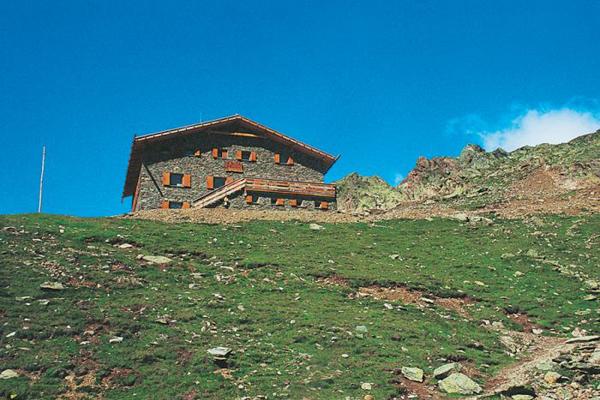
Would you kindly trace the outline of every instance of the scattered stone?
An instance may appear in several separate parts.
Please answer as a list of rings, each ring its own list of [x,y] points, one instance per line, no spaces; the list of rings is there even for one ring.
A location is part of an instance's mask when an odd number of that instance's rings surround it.
[[[437,368],[433,371],[433,376],[437,379],[439,380],[444,378],[448,376],[451,372],[458,372],[462,369],[462,365],[454,362],[452,363],[445,364]]]
[[[18,377],[19,375],[17,372],[11,369],[7,369],[1,372],[0,375],[0,379],[10,379]]]
[[[364,396],[363,399],[364,400],[374,400],[374,397],[372,395],[368,394]]]
[[[371,390],[372,388],[372,384],[370,383],[366,383],[366,382],[361,384],[361,389],[366,390]]]
[[[457,220],[461,222],[467,222],[469,219],[468,215],[464,213],[458,213],[452,216],[452,217]]]
[[[59,282],[45,282],[40,285],[40,289],[47,290],[52,290],[57,291],[64,290],[65,288],[63,284]]]
[[[534,249],[530,249],[526,252],[526,256],[528,257],[535,258],[539,257],[538,251]]]
[[[326,229],[323,226],[316,223],[310,223],[309,225],[309,229],[312,230],[318,231]]]
[[[550,384],[556,384],[561,377],[561,376],[559,373],[552,371],[548,371],[544,376],[544,381]]]
[[[406,378],[412,381],[418,382],[422,382],[424,377],[424,374],[422,369],[415,367],[402,367],[401,370],[402,375]]]
[[[398,254],[392,254],[389,256],[392,260],[396,260],[400,259],[400,255]]]
[[[356,332],[359,333],[363,334],[368,332],[368,328],[367,327],[363,325],[358,325],[360,326],[356,326],[355,329]]]
[[[114,343],[119,343],[123,342],[123,337],[116,336],[114,337],[110,339],[109,338],[109,343],[113,344]]]
[[[438,383],[439,388],[444,392],[451,394],[462,394],[466,395],[473,394],[477,394],[481,393],[482,389],[479,385],[467,376],[461,373],[453,373]]]
[[[572,338],[567,340],[566,343],[580,343],[596,341],[600,340],[600,335],[591,335],[589,336],[584,336]]]
[[[510,399],[515,400],[530,400],[534,399],[534,397],[530,395],[524,394],[517,394],[510,397],[512,398]]]
[[[541,371],[550,371],[555,368],[557,364],[551,361],[542,361],[536,365],[536,369],[537,369]]]
[[[167,264],[173,261],[169,258],[164,256],[160,256],[142,255],[141,259],[151,264]]]
[[[207,351],[209,354],[218,359],[224,359],[228,357],[232,350],[230,348],[224,347],[219,346],[219,347],[212,348]]]
[[[129,249],[135,247],[131,244],[127,243],[123,243],[118,246],[118,248],[123,249]]]

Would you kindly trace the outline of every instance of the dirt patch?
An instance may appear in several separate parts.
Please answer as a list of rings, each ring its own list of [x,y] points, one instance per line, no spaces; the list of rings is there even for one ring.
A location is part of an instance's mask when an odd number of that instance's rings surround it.
[[[177,364],[180,365],[186,366],[191,360],[194,354],[193,352],[185,349],[181,349],[177,351]]]
[[[416,382],[409,380],[402,376],[400,370],[394,371],[398,376],[394,379],[394,383],[398,385],[405,394],[398,397],[400,399],[410,399],[414,398],[415,395],[417,399],[430,400],[439,400],[443,399],[442,395],[436,391],[434,387],[430,387],[425,383]]]
[[[539,325],[534,324],[526,314],[522,313],[512,313],[506,312],[507,317],[517,324],[521,326],[524,332],[528,333],[532,333],[534,329],[540,329]]]
[[[334,274],[335,275],[330,275],[330,276],[317,278],[317,282],[322,283],[320,284],[339,286],[345,287],[349,287],[350,285],[349,281],[345,278]]]
[[[444,298],[426,294],[421,291],[401,286],[391,287],[383,287],[375,285],[367,287],[362,287],[356,293],[349,295],[354,298],[369,297],[379,300],[391,301],[392,302],[399,301],[405,304],[414,304],[422,307],[426,307],[432,304],[437,305],[445,309],[453,311],[465,318],[469,318],[470,314],[466,308],[469,304],[475,303],[475,300],[467,297],[461,298]]]

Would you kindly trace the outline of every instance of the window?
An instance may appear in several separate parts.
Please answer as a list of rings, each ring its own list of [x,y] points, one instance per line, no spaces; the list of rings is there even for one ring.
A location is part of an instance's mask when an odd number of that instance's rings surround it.
[[[226,184],[226,178],[224,177],[214,177],[214,186],[213,186],[215,189],[223,186]]]
[[[163,186],[174,187],[191,188],[191,175],[187,174],[178,173],[164,172],[162,179]]]
[[[169,185],[172,186],[183,186],[183,174],[177,173],[172,173],[170,174]]]
[[[183,202],[175,201],[169,201],[169,207],[167,208],[174,209],[179,209],[183,208]]]
[[[213,148],[212,151],[212,155],[214,159],[219,159],[217,158],[226,159],[228,158],[228,150],[224,148]]]
[[[284,206],[285,204],[285,200],[282,198],[271,198],[271,205],[280,206]]]
[[[256,203],[256,199],[254,195],[249,194],[245,196],[245,200],[247,204],[252,204]]]
[[[256,152],[254,151],[249,151],[237,150],[235,153],[235,159],[239,161],[254,162],[256,162],[257,157],[256,156]]]
[[[286,165],[290,166],[294,165],[294,160],[291,155],[282,153],[275,153],[274,156],[274,162],[277,164],[282,165]]]
[[[329,203],[326,201],[315,201],[315,208],[321,209],[323,210],[327,210],[329,207]]]
[[[166,209],[186,209],[190,208],[190,203],[187,201],[177,201],[163,200],[161,203],[161,208]]]

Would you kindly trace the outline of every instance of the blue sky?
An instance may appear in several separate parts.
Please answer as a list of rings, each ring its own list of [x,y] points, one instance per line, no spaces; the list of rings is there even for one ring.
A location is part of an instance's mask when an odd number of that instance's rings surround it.
[[[541,141],[562,141],[599,126],[600,1],[416,1],[251,1],[125,2],[119,1],[1,2],[0,7],[0,162],[0,213],[32,212],[36,209],[41,145],[48,145],[44,212],[89,216],[127,212],[131,203],[120,199],[132,136],[239,113],[341,157],[326,178],[330,182],[354,171],[367,175],[379,175],[391,182],[408,173],[419,156],[457,155],[465,144],[473,142],[491,147],[499,144],[508,148]]]

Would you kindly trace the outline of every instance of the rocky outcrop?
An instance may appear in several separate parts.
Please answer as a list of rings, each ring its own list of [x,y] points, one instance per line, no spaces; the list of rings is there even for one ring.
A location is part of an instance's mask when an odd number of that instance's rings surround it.
[[[404,198],[398,191],[378,176],[366,177],[361,176],[356,173],[352,173],[339,181],[335,182],[337,190],[337,208],[345,212],[358,213],[370,212],[378,210],[386,210],[394,207],[401,202]]]
[[[449,204],[458,209],[475,209],[490,204],[500,204],[512,200],[530,197],[535,200],[560,196],[571,191],[600,185],[600,131],[579,137],[567,143],[555,145],[543,144],[533,147],[528,146],[509,152],[499,149],[488,153],[478,145],[470,144],[463,149],[458,157],[419,158],[414,168],[395,189],[378,177],[362,177],[354,173],[337,182],[339,208],[345,212],[385,211],[410,202],[414,203],[433,202]]]

